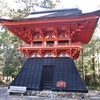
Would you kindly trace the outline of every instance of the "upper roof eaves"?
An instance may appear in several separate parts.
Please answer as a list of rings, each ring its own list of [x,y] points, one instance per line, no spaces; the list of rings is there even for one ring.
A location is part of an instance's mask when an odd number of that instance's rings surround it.
[[[26,17],[25,19],[32,19],[30,18],[35,19],[39,19],[43,18],[43,19],[47,18],[45,19],[50,18],[64,17],[72,17],[77,16],[82,14],[82,11],[77,8],[72,8],[74,9],[63,9],[53,10],[49,10],[43,11],[33,12]]]
[[[82,13],[82,10],[81,10],[77,8],[73,8],[71,9],[61,9],[53,10],[39,11],[35,11],[29,14],[27,17],[19,19],[0,19],[0,21],[10,21],[11,22],[16,21],[20,22],[18,21],[23,21],[36,20],[41,19],[39,20],[46,19],[61,18],[65,18],[63,17],[68,18],[80,18],[81,16],[86,17],[87,15],[87,17],[92,15],[96,15],[100,17],[100,10],[95,11],[86,13]]]

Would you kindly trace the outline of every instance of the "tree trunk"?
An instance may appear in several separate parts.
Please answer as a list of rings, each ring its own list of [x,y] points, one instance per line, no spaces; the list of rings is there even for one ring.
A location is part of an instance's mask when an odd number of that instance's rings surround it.
[[[84,63],[84,59],[83,52],[83,48],[81,54],[82,52],[82,77],[84,81],[85,79],[85,74]]]
[[[99,70],[100,72],[99,64],[99,50],[97,48],[97,61],[98,67],[97,65],[98,69],[98,75],[97,79],[99,79],[97,80],[99,84],[100,82],[100,78],[99,80],[100,75],[100,74]]]
[[[95,62],[94,53],[92,59],[92,64],[93,76],[93,83],[95,86],[96,81],[95,77],[96,79],[95,74]]]

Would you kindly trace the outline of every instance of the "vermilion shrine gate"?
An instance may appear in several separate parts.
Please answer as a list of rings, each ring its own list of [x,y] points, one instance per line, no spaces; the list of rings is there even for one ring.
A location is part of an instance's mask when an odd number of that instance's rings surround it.
[[[15,20],[0,19],[0,21],[4,27],[8,29],[10,31],[15,35],[26,43],[26,45],[20,45],[18,49],[21,52],[28,57],[29,57],[22,69],[10,86],[25,86],[30,90],[35,90],[48,89],[58,91],[60,90],[56,85],[57,82],[61,80],[66,81],[67,85],[63,90],[63,91],[88,92],[88,91],[83,82],[78,72],[73,60],[74,60],[78,59],[80,55],[80,51],[82,47],[81,45],[83,44],[87,44],[90,40],[99,18],[100,12],[100,11],[91,12],[91,13],[82,14],[81,10],[77,9],[63,9],[61,10],[53,10],[38,12],[34,12],[29,15],[30,18]]]

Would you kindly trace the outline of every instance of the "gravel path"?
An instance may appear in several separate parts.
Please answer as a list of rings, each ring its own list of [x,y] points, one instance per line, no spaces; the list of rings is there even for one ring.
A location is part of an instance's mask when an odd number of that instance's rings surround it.
[[[90,91],[88,92],[90,93],[86,94],[86,98],[82,99],[83,98],[75,99],[69,98],[71,99],[67,98],[63,98],[59,97],[60,98],[56,97],[45,97],[31,96],[25,96],[13,95],[9,95],[7,92],[7,87],[0,87],[0,100],[100,100],[100,91]]]

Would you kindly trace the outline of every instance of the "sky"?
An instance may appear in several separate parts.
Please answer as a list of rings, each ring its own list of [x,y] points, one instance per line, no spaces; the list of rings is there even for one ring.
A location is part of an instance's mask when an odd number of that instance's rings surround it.
[[[61,2],[59,6],[58,5],[57,9],[68,8],[75,8],[76,7],[82,10],[83,13],[90,12],[97,10],[99,10],[100,8],[100,0],[61,0]],[[16,6],[16,3],[15,5],[13,1],[15,0],[8,0],[10,1],[7,0],[9,3],[10,4],[12,5],[10,6],[15,8],[19,6]],[[36,8],[38,11],[42,9]],[[42,0],[40,0],[40,1],[41,1]]]
[[[62,4],[61,5],[65,8],[72,8],[77,7],[83,11],[81,12],[85,12],[83,13],[88,12],[89,12],[93,11],[98,10],[100,9],[100,0],[61,0],[62,2]]]

